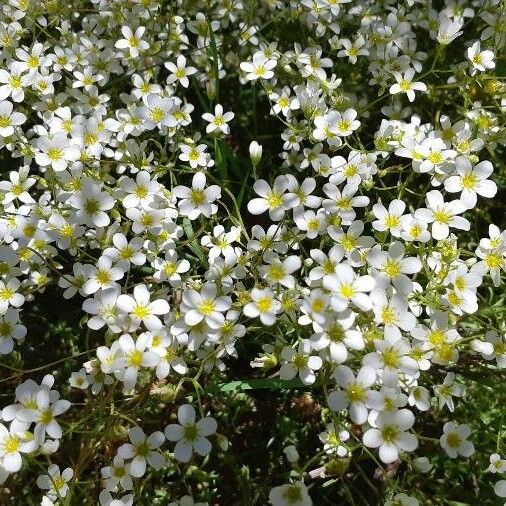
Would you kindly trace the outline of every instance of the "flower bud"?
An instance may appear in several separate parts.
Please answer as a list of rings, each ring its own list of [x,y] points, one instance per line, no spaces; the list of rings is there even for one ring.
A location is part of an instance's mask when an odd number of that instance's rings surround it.
[[[299,454],[295,446],[293,445],[289,445],[283,449],[283,451],[289,463],[293,464],[297,462],[299,459]]]
[[[252,163],[254,167],[257,167],[261,159],[262,155],[262,146],[255,141],[251,141],[249,148],[250,158]]]
[[[414,469],[421,473],[425,473],[429,472],[432,467],[432,465],[427,457],[418,457],[413,460],[413,465]]]

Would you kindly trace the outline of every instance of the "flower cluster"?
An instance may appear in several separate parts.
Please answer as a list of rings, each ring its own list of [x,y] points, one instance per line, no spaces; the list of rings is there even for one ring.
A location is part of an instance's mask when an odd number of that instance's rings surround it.
[[[229,466],[242,426],[225,435],[217,432],[233,402],[255,414],[243,390],[267,388],[281,398],[287,390],[309,390],[308,399],[293,403],[286,420],[295,420],[297,410],[310,410],[311,445],[300,445],[303,431],[267,439],[282,447],[289,465],[268,474],[251,496],[274,506],[323,504],[328,489],[346,501],[355,475],[368,477],[359,464],[364,458],[386,475],[403,460],[411,473],[437,473],[430,460],[435,454],[464,463],[474,456],[475,415],[462,408],[470,379],[506,369],[506,330],[500,285],[506,266],[506,224],[490,210],[505,178],[500,167],[505,145],[506,87],[498,69],[506,41],[500,0],[446,0],[438,10],[428,1],[235,0],[159,2],[152,0],[7,1],[0,9],[0,148],[5,173],[0,185],[0,350],[16,402],[2,408],[0,423],[0,481],[15,480],[22,466],[40,465],[42,454],[49,460],[47,472],[36,479],[45,504],[69,504],[91,494],[103,506],[146,504],[156,495],[150,484],[171,480],[165,504],[189,506],[220,500],[229,505],[246,496],[226,497],[212,470],[203,478],[197,466]],[[400,484],[386,488],[385,504],[415,505],[431,499],[423,488],[407,495]],[[39,322],[63,333],[65,339],[38,340]],[[488,471],[505,472],[506,462],[495,452]],[[77,448],[73,459],[58,451],[62,438]],[[21,377],[59,366],[39,382]],[[202,487],[188,485],[196,474],[208,491],[197,498]],[[497,496],[506,497],[505,479],[494,485]],[[492,446],[499,452],[501,435],[487,436]],[[241,466],[241,481],[249,481],[248,466]],[[73,402],[61,399],[54,379]]]

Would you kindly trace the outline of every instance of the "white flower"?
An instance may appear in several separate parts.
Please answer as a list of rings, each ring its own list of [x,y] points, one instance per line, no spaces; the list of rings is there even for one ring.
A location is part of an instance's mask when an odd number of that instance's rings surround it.
[[[278,61],[271,59],[267,59],[262,52],[256,52],[253,56],[252,62],[242,62],[240,65],[241,70],[246,73],[246,79],[251,81],[259,79],[271,79],[274,75],[273,70],[276,66]]]
[[[324,116],[318,116],[314,121],[316,128],[313,132],[313,136],[318,140],[327,140],[330,145],[334,145],[338,147],[342,141],[334,139],[335,136],[341,137],[350,135],[359,128],[361,123],[356,119],[357,115],[357,111],[355,109],[349,108],[342,113],[332,110]]]
[[[484,71],[495,68],[494,55],[493,51],[489,50],[481,51],[480,41],[475,41],[472,46],[467,49],[467,57],[471,63],[473,67],[474,72],[479,71]]]
[[[164,435],[161,431],[157,431],[147,436],[140,427],[134,427],[129,430],[129,437],[130,443],[126,443],[118,448],[118,455],[123,459],[128,460],[132,459],[129,465],[129,471],[132,476],[138,478],[143,476],[146,471],[147,464],[156,469],[163,467],[165,463],[165,459],[158,450],[165,440]]]
[[[442,410],[446,405],[451,413],[454,411],[454,404],[453,397],[463,397],[464,393],[464,387],[455,382],[456,374],[450,371],[445,377],[443,383],[439,385],[435,385],[433,388],[438,400],[439,409]]]
[[[223,107],[221,104],[217,104],[215,107],[214,115],[210,113],[204,113],[202,116],[203,119],[209,123],[206,128],[206,133],[210,133],[216,131],[222,132],[227,135],[230,133],[230,128],[228,124],[234,117],[236,115],[232,112],[223,113]]]
[[[208,217],[217,212],[217,205],[213,202],[221,197],[221,188],[217,185],[212,185],[206,188],[206,175],[202,172],[198,172],[193,176],[191,189],[185,186],[176,186],[173,190],[173,195],[179,199],[178,206],[182,215],[187,216],[190,220],[194,220],[201,215]]]
[[[427,91],[427,86],[422,82],[414,82],[412,81],[415,74],[415,70],[409,67],[404,74],[397,72],[393,73],[395,78],[397,82],[391,86],[389,90],[390,94],[406,93],[409,101],[413,102],[415,98],[415,91]]]
[[[302,481],[288,484],[272,488],[269,494],[269,500],[272,506],[312,506],[313,503],[308,493],[307,488]]]
[[[506,472],[506,460],[502,459],[500,455],[496,453],[490,455],[490,464],[487,470],[488,471],[492,473],[500,473],[502,474]]]
[[[395,199],[391,201],[387,210],[381,202],[379,202],[373,205],[373,212],[377,220],[373,221],[373,226],[375,230],[382,231],[388,231],[395,237],[400,237],[401,233],[402,218],[407,204],[401,200]]]
[[[25,439],[25,434],[17,429],[13,423],[9,431],[1,422],[0,424],[0,464],[7,472],[12,473],[19,471],[21,469],[22,461],[21,453],[31,453],[38,447],[35,441],[29,439]]]
[[[69,488],[68,483],[72,478],[74,474],[72,468],[66,468],[61,473],[58,466],[52,463],[48,468],[48,475],[40,475],[37,479],[37,486],[42,489],[48,490],[47,495],[49,499],[55,501],[59,498],[65,498]]]
[[[314,383],[316,378],[314,371],[318,370],[322,367],[323,363],[322,359],[316,355],[310,355],[311,351],[311,342],[305,338],[299,342],[298,351],[295,351],[292,347],[285,346],[281,352],[281,357],[284,362],[281,367],[280,372],[280,378],[284,380],[291,380],[298,374],[302,382],[307,385]]]
[[[114,233],[112,240],[114,247],[104,249],[103,256],[107,257],[116,262],[120,269],[127,270],[131,263],[138,266],[142,266],[146,261],[146,255],[141,251],[143,247],[143,241],[141,237],[135,237],[129,241],[127,239],[122,233]]]
[[[175,127],[178,123],[172,114],[171,114],[175,107],[174,102],[171,98],[162,97],[157,94],[149,94],[145,101],[145,105],[141,108],[140,115],[145,121],[144,125],[146,129],[151,130],[158,126],[159,128],[164,127]]]
[[[29,189],[35,184],[36,178],[28,177],[29,171],[28,167],[22,167],[17,171],[11,171],[9,174],[10,181],[4,180],[0,182],[0,192],[4,194],[2,202],[4,206],[17,199],[18,200],[26,204],[31,204],[35,202],[29,193]]]
[[[65,412],[70,408],[71,404],[68,400],[62,400],[50,394],[50,390],[45,388],[38,391],[34,403],[28,407],[21,408],[17,414],[18,419],[25,422],[35,422],[34,435],[36,440],[39,444],[43,443],[46,434],[53,439],[60,439],[63,434],[62,428],[56,419],[56,417]]]
[[[182,497],[177,501],[168,503],[168,506],[208,506],[208,503],[198,502],[199,503],[194,502],[194,500],[191,496],[187,495],[186,495]]]
[[[118,267],[113,267],[112,265],[113,260],[107,256],[103,256],[98,259],[96,266],[90,266],[87,270],[87,275],[88,279],[82,287],[82,292],[86,295],[90,295],[94,293],[98,290],[104,290],[112,288],[119,288],[119,284],[115,282],[122,278],[125,271]]]
[[[447,192],[461,192],[460,201],[465,205],[467,209],[471,209],[475,207],[477,202],[477,194],[486,198],[493,198],[497,192],[497,187],[496,183],[487,179],[493,173],[493,165],[488,161],[483,161],[472,167],[471,163],[467,157],[458,157],[455,162],[457,175],[452,175],[446,179],[444,185]]]
[[[259,270],[262,278],[266,280],[271,285],[275,285],[279,284],[287,288],[294,288],[296,282],[293,273],[301,268],[302,263],[299,257],[295,255],[287,256],[282,262],[274,252],[266,252],[264,255],[265,265],[260,266]]]
[[[81,191],[72,195],[69,201],[70,205],[76,210],[75,216],[77,224],[84,224],[91,227],[106,227],[110,222],[110,216],[104,211],[108,211],[114,207],[115,201],[109,194],[101,190],[102,184],[98,184],[90,178],[86,178],[82,184]]]
[[[32,78],[29,74],[25,72],[25,67],[21,62],[15,61],[11,61],[8,69],[0,69],[0,100],[4,100],[11,96],[13,101],[17,103],[23,102],[25,96],[24,89],[31,83]]]
[[[331,292],[331,302],[332,308],[336,311],[344,311],[351,303],[363,311],[368,311],[373,307],[369,296],[365,294],[374,290],[376,283],[370,275],[360,276],[349,265],[341,264],[335,267],[333,274],[325,275],[323,279],[323,286]]]
[[[304,211],[303,207],[294,208],[293,218],[299,230],[306,233],[305,234],[308,239],[314,239],[326,230],[326,214],[324,210],[320,210],[316,213],[312,210]]]
[[[467,440],[471,433],[470,427],[466,424],[461,424],[459,425],[455,422],[451,421],[444,424],[443,429],[443,433],[440,439],[440,444],[450,458],[455,458],[459,455],[466,457],[470,457],[475,451],[473,443]]]
[[[380,412],[375,419],[373,428],[366,431],[363,436],[363,443],[367,446],[373,448],[379,447],[379,456],[382,462],[387,464],[397,460],[400,452],[409,452],[414,451],[418,445],[417,437],[407,431],[413,426],[415,419],[411,411],[404,409],[396,411],[388,411]]]
[[[181,153],[178,158],[183,161],[187,161],[191,168],[195,169],[199,167],[204,167],[208,166],[208,155],[206,152],[207,146],[204,144],[195,145],[193,144],[181,144],[180,147]]]
[[[464,23],[463,19],[458,19],[452,20],[445,15],[440,16],[438,33],[437,34],[437,41],[444,45],[450,44],[453,40],[462,34],[461,28],[462,28]]]
[[[148,330],[158,329],[162,327],[162,323],[158,316],[167,314],[170,310],[170,306],[166,300],[160,299],[150,301],[151,295],[146,285],[140,284],[134,287],[132,296],[124,294],[120,295],[117,300],[117,305],[120,310],[129,314],[134,321],[140,323],[142,321]]]
[[[181,462],[188,462],[192,455],[193,451],[202,456],[206,456],[211,452],[212,446],[207,437],[215,433],[217,428],[217,424],[214,418],[210,417],[203,418],[195,423],[196,415],[195,410],[190,404],[186,404],[179,407],[177,415],[179,424],[170,424],[165,427],[165,435],[168,440],[177,442],[174,451],[174,455],[177,460]]]
[[[78,372],[72,372],[69,381],[70,386],[80,389],[84,390],[88,388],[89,384],[88,376],[85,369],[81,368]]]
[[[331,392],[328,397],[328,402],[329,408],[335,411],[349,410],[350,417],[353,422],[357,424],[363,424],[367,419],[369,403],[371,395],[371,390],[369,389],[374,383],[376,379],[376,371],[370,367],[362,367],[355,376],[352,370],[346,366],[338,366],[334,373],[334,378],[340,389]]]
[[[323,188],[324,193],[330,198],[323,200],[323,206],[325,210],[332,214],[337,214],[341,219],[343,225],[350,225],[356,219],[356,214],[355,207],[366,207],[370,201],[369,197],[360,195],[355,195],[359,189],[358,185],[348,183],[341,190],[335,185],[330,183],[326,183]]]
[[[16,278],[11,278],[6,282],[2,280],[0,283],[0,315],[3,315],[7,313],[9,306],[17,308],[22,306],[26,298],[21,294],[18,291],[21,285],[20,281]]]
[[[494,492],[498,497],[502,497],[502,498],[506,497],[506,480],[499,480],[494,486]]]
[[[4,314],[0,316],[0,354],[8,354],[13,350],[14,340],[19,341],[23,340],[27,333],[27,328],[23,325],[20,324],[19,317],[19,310],[12,308],[8,308]]]
[[[394,241],[389,246],[388,253],[383,251],[376,246],[370,251],[367,259],[370,265],[375,268],[378,272],[373,272],[373,276],[380,287],[385,289],[391,282],[399,293],[407,294],[411,292],[413,288],[413,283],[406,274],[415,274],[422,269],[422,262],[416,257],[404,257],[405,253],[405,246],[399,241]]]
[[[112,465],[102,468],[101,471],[102,476],[106,490],[112,491],[117,489],[118,484],[125,490],[130,490],[134,487],[130,473],[130,464],[125,462],[125,460],[119,455],[115,455]]]
[[[184,88],[188,88],[189,84],[188,76],[195,74],[198,70],[192,66],[188,67],[186,65],[186,59],[183,55],[179,55],[177,59],[175,64],[171,62],[167,62],[163,65],[169,70],[170,74],[167,79],[167,83],[170,84],[175,82],[179,82]]]
[[[127,194],[122,200],[123,206],[126,208],[139,207],[137,206],[148,207],[153,200],[155,195],[159,193],[160,189],[160,184],[156,181],[151,179],[150,174],[146,171],[139,171],[136,176],[135,181],[130,178],[125,178],[121,180],[121,187]]]
[[[428,208],[417,209],[415,213],[415,218],[419,219],[428,223],[432,223],[431,233],[434,239],[441,240],[448,238],[450,226],[451,227],[466,231],[470,229],[470,224],[468,220],[458,215],[462,213],[466,210],[466,206],[459,200],[454,200],[450,202],[445,202],[442,194],[437,190],[431,190],[426,195],[426,203]]]
[[[108,325],[112,331],[117,332],[121,331],[117,324],[118,309],[117,305],[117,301],[119,294],[119,290],[116,288],[112,288],[97,292],[96,292],[93,299],[86,299],[83,303],[83,310],[93,316],[87,322],[88,327],[94,330],[101,329],[104,325]]]
[[[125,368],[119,375],[124,384],[124,392],[129,392],[134,389],[137,381],[138,372],[141,367],[154,368],[157,366],[160,360],[160,356],[148,349],[149,339],[147,333],[141,333],[135,341],[129,334],[123,334],[119,339],[119,347],[124,355],[114,362],[118,369]]]
[[[230,308],[232,301],[229,296],[217,296],[217,288],[215,284],[211,282],[207,282],[203,286],[199,294],[196,290],[190,289],[185,291],[182,299],[181,310],[184,314],[184,319],[186,324],[192,326],[199,324],[204,319],[206,323],[210,328],[216,329],[220,327],[224,321],[224,313]]]
[[[405,241],[415,241],[426,242],[430,240],[431,236],[428,230],[428,224],[421,220],[417,219],[411,214],[406,214],[401,217],[401,238]]]
[[[250,318],[259,317],[262,323],[268,326],[273,325],[276,321],[276,315],[281,312],[281,303],[275,298],[275,294],[269,289],[262,290],[254,287],[250,293],[251,301],[244,306],[243,311],[245,315]]]
[[[375,316],[375,323],[385,325],[385,337],[388,338],[392,337],[395,340],[401,337],[400,329],[406,331],[410,331],[415,327],[416,319],[412,313],[408,311],[408,305],[407,300],[402,296],[396,293],[389,300],[384,290],[377,288],[371,292],[370,297],[373,305],[373,309]]]
[[[76,146],[70,143],[65,133],[55,133],[52,137],[45,136],[39,137],[36,144],[39,151],[35,154],[35,161],[43,167],[50,166],[57,172],[61,172],[67,168],[69,162],[75,161],[80,158],[81,153],[80,149]]]
[[[111,494],[108,490],[102,490],[99,495],[99,502],[100,506],[133,506],[133,500],[134,498],[132,494],[128,494],[121,497],[113,498]]]
[[[334,422],[327,425],[327,426],[325,431],[319,434],[319,438],[324,444],[324,451],[330,455],[334,454],[341,458],[349,455],[349,450],[344,443],[350,439],[350,433],[346,430],[341,430],[337,432],[334,426]]]
[[[154,280],[159,282],[164,281],[168,281],[171,286],[175,287],[181,285],[181,274],[188,272],[190,268],[190,262],[186,259],[178,260],[176,251],[172,249],[167,249],[165,253],[165,258],[156,257],[153,262],[153,265],[155,272],[153,276]]]
[[[291,201],[290,196],[286,193],[289,185],[289,179],[284,175],[279,175],[275,180],[272,189],[264,179],[257,179],[253,185],[253,189],[260,198],[255,198],[248,202],[248,211],[255,216],[263,213],[268,210],[270,219],[274,221],[280,221],[283,217],[285,213],[291,206]]]
[[[357,56],[362,55],[368,55],[369,51],[364,47],[365,43],[365,38],[360,34],[353,43],[348,39],[341,39],[340,42],[341,46],[345,49],[340,50],[337,54],[338,57],[348,57],[350,63],[355,64],[357,61]]]
[[[14,134],[15,127],[22,125],[25,122],[27,118],[25,114],[17,112],[13,112],[13,104],[8,101],[0,101],[0,137],[8,137]]]
[[[137,58],[142,51],[146,51],[149,47],[149,44],[145,41],[141,39],[145,31],[145,27],[140,26],[133,32],[131,28],[127,26],[123,26],[121,29],[121,32],[124,38],[116,41],[115,47],[119,49],[128,49],[129,53],[132,58]]]

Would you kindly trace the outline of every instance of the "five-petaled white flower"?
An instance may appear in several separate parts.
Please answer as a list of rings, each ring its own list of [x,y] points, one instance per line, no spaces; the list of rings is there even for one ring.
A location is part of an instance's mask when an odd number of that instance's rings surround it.
[[[216,432],[217,426],[216,420],[211,417],[205,417],[196,422],[196,411],[190,404],[185,404],[179,407],[177,415],[179,424],[170,424],[165,427],[165,436],[167,440],[177,442],[174,451],[174,457],[181,462],[188,462],[194,451],[201,456],[206,456],[211,452],[212,446],[210,442],[207,438]]]

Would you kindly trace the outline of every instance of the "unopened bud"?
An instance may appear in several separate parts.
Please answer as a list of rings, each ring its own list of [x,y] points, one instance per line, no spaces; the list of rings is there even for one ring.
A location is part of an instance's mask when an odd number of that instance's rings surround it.
[[[418,457],[413,460],[413,465],[414,469],[421,473],[425,473],[429,472],[432,467],[432,465],[427,457]]]
[[[261,159],[262,155],[262,150],[263,150],[262,146],[255,141],[251,141],[249,148],[250,158],[253,165],[255,167],[258,165]]]
[[[288,462],[293,464],[296,463],[299,459],[299,454],[295,446],[294,445],[290,445],[286,447],[283,450],[288,461]]]

